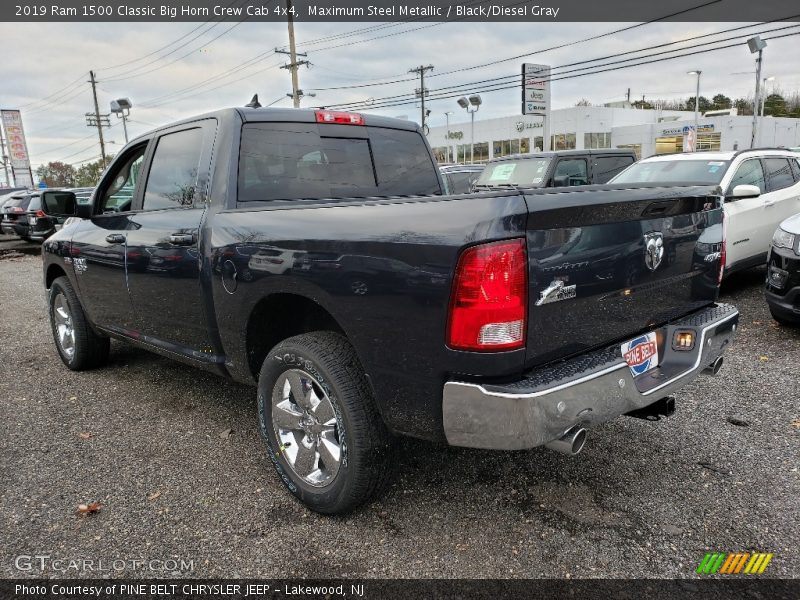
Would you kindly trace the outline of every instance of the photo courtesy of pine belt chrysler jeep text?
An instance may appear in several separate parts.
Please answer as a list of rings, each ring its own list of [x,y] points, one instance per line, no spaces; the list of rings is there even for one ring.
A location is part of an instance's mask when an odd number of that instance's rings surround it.
[[[506,450],[545,446],[573,455],[582,449],[588,427],[625,414],[654,420],[675,410],[673,394],[703,372],[716,372],[737,328],[737,309],[716,302],[724,261],[721,199],[716,186],[600,185],[546,189],[504,189],[471,194],[443,195],[441,175],[420,127],[407,121],[328,110],[225,109],[160,128],[129,143],[105,171],[89,205],[76,204],[73,192],[45,191],[41,197],[48,215],[75,217],[43,244],[43,269],[55,346],[67,368],[80,370],[104,365],[112,337],[257,387],[258,421],[268,454],[286,488],[314,511],[344,513],[378,493],[389,481],[398,434],[459,446]]]

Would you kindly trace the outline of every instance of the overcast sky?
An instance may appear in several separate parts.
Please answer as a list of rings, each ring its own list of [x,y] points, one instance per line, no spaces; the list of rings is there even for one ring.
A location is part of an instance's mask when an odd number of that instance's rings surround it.
[[[93,108],[87,71],[98,71],[100,112],[107,112],[111,99],[128,96],[134,104],[128,129],[131,137],[172,120],[226,106],[244,105],[257,92],[263,105],[278,100],[277,106],[291,106],[289,71],[277,67],[287,61],[270,51],[288,42],[285,23],[206,24],[194,23],[76,24],[0,24],[3,52],[0,108],[21,108],[33,166],[56,159],[72,163],[99,156],[96,130],[86,127],[84,114]],[[298,51],[307,51],[312,68],[300,70],[300,87],[305,90],[407,78],[409,68],[431,63],[435,68],[426,84],[433,94],[437,88],[519,74],[521,59],[444,76],[436,74],[517,55],[532,53],[525,61],[557,66],[643,48],[736,27],[737,23],[653,23],[595,41],[580,41],[627,25],[610,23],[501,24],[481,23],[412,24],[341,23],[317,24],[297,22]],[[686,74],[687,70],[702,69],[701,96],[721,92],[733,98],[753,94],[755,62],[743,40],[735,47],[654,64],[553,82],[553,107],[569,107],[584,97],[594,104],[622,100],[629,86],[634,99],[677,99],[694,95],[695,78]],[[768,41],[762,74],[777,78],[771,84],[790,92],[800,88],[799,36]],[[345,90],[317,91],[317,97],[303,100],[307,107],[411,93],[417,85],[413,80],[393,84]],[[477,119],[519,114],[520,108],[519,88],[482,94],[484,102]],[[467,117],[454,100],[431,100],[429,126],[445,124],[444,111],[453,111],[452,124]],[[110,154],[119,150],[124,140],[122,127],[112,115],[112,128],[105,132]],[[409,105],[376,111],[389,116],[406,116],[419,120],[419,108]],[[661,49],[689,48],[693,44],[754,32],[753,28]],[[349,37],[311,43],[325,37],[367,28],[373,29]],[[162,97],[218,76],[194,90]],[[539,51],[566,42],[580,42],[560,50]],[[758,30],[786,27],[786,23],[760,26]],[[68,89],[43,103],[42,99],[63,88]],[[800,26],[766,36],[800,31]]]

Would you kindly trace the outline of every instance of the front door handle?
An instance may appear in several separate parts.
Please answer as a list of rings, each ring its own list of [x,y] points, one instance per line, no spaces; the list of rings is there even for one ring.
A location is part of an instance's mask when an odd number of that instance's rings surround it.
[[[194,244],[194,235],[190,233],[174,233],[169,236],[169,240],[171,244],[175,245],[184,246],[188,246]]]
[[[112,244],[120,244],[125,243],[125,236],[121,234],[108,234],[105,239],[107,243]]]

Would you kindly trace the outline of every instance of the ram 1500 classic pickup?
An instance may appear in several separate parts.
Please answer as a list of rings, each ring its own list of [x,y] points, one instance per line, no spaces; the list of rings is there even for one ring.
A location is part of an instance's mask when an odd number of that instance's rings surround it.
[[[653,419],[672,413],[675,392],[705,370],[717,371],[737,326],[736,308],[715,302],[724,261],[719,190],[713,187],[601,186],[498,190],[475,194],[443,195],[441,177],[424,136],[414,123],[374,116],[318,110],[227,109],[162,127],[131,142],[114,158],[87,205],[77,204],[71,191],[43,192],[47,213],[76,217],[43,245],[44,277],[56,350],[67,367],[74,370],[103,366],[109,354],[109,338],[116,338],[257,387],[258,422],[270,458],[287,489],[317,512],[345,512],[377,493],[389,479],[395,435],[409,435],[459,446],[508,450],[545,446],[571,454],[581,451],[588,427],[624,414]]]

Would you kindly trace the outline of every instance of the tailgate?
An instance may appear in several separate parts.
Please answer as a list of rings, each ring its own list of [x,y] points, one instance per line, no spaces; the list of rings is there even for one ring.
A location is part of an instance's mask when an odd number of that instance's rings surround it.
[[[716,188],[701,186],[627,188],[621,185],[605,185],[526,192],[528,208],[527,242],[529,257],[529,309],[526,362],[530,366],[570,356],[632,337],[712,303],[718,295],[717,279],[722,238],[722,210]]]

